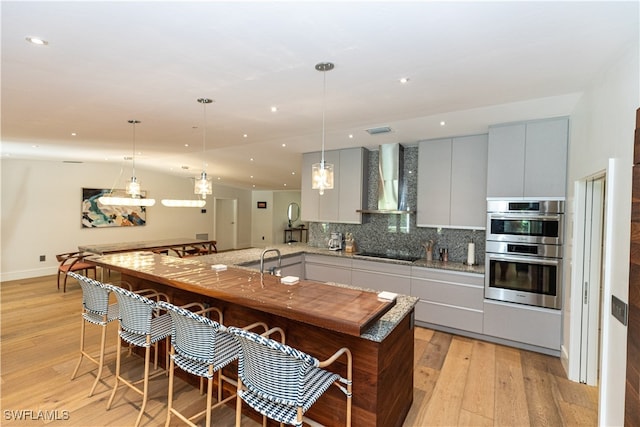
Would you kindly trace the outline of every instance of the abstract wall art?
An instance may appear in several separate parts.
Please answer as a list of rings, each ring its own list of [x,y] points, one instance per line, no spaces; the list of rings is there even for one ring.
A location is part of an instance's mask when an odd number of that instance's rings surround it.
[[[111,195],[115,197],[128,197],[124,190],[118,189],[116,190],[104,189],[82,188],[82,201],[81,218],[82,228],[122,227],[129,226],[142,226],[146,225],[146,207],[142,206],[109,206],[101,204],[98,199],[102,196]],[[143,191],[143,198],[145,196]]]

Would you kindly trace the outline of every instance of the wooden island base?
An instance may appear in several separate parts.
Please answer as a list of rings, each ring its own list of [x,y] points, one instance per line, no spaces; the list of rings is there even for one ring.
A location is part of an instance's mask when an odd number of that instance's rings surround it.
[[[321,360],[328,358],[339,348],[348,347],[353,357],[353,380],[352,425],[356,427],[385,426],[401,426],[413,402],[413,385],[414,331],[412,306],[380,343],[352,332],[341,332],[297,319],[288,318],[285,311],[268,309],[269,302],[264,300],[265,308],[261,309],[262,300],[258,298],[248,303],[229,297],[219,289],[200,287],[178,280],[149,274],[149,270],[141,272],[113,263],[103,262],[105,257],[99,257],[95,263],[121,273],[121,279],[131,284],[134,289],[152,288],[168,294],[173,304],[182,305],[192,302],[200,302],[220,308],[224,314],[223,324],[241,327],[260,321],[271,327],[280,327],[285,331],[287,344],[310,354]],[[346,408],[345,395],[335,387],[331,387],[312,407],[307,414],[310,418],[328,426],[344,425]],[[339,359],[340,363],[332,365],[332,369],[346,377],[345,359]],[[233,378],[237,377],[237,365],[233,364],[225,368],[225,374]],[[260,416],[244,404],[246,414],[261,421]],[[181,377],[195,385],[198,380],[177,370]],[[336,294],[343,291],[334,286],[321,284],[328,287],[327,292]],[[335,307],[332,311],[325,313],[328,319],[332,317],[332,313],[337,313],[340,307]],[[319,284],[315,282],[303,282],[311,288]],[[242,274],[233,270],[232,274]],[[200,269],[198,274],[205,274]]]

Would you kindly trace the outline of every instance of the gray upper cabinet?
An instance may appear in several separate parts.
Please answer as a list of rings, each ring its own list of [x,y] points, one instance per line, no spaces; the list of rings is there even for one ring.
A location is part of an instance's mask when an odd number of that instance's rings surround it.
[[[320,152],[307,153],[303,154],[301,188],[301,221],[348,223],[361,224],[363,215],[355,210],[366,208],[368,152],[366,149],[359,147],[346,149],[325,151],[325,162],[334,164],[334,188],[330,190],[325,190],[324,195],[319,195],[319,191],[312,189],[311,173],[312,165],[320,162],[321,156]]]
[[[567,144],[568,140],[568,117],[557,118],[491,126],[489,130],[487,185],[487,197],[497,198],[502,197],[551,197],[564,198],[566,193]]]
[[[524,186],[524,197],[565,197],[566,191],[567,152],[568,136],[568,118],[532,122],[527,124],[525,155]]]
[[[417,226],[449,225],[450,218],[451,176],[452,138],[431,140],[419,142],[418,158],[417,207]]]
[[[486,187],[488,134],[478,135],[454,138],[452,142],[452,146],[451,201],[451,217],[450,224],[454,226],[478,228],[486,228]]]
[[[417,225],[434,227],[477,228],[486,228],[486,185],[487,163],[487,134],[423,141],[419,143],[418,176]]]

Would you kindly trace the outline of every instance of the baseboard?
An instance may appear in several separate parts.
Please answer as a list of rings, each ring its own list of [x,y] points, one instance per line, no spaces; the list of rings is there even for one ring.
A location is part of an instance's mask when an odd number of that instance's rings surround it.
[[[38,277],[53,275],[57,274],[58,266],[54,266],[50,267],[45,267],[36,269],[24,270],[20,271],[4,272],[0,273],[0,281],[3,282],[7,281],[27,279],[31,278]]]

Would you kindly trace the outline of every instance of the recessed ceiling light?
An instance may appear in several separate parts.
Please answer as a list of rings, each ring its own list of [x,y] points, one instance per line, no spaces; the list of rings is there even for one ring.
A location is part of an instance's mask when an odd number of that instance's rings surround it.
[[[402,77],[404,78],[400,78],[399,81],[400,83],[404,84],[408,83],[410,79],[406,77]]]
[[[286,147],[286,144],[284,143],[283,142],[282,147]]]
[[[248,134],[243,134],[243,138],[248,138]]]
[[[250,178],[253,179],[254,177],[255,176],[251,175]]]
[[[189,145],[190,144],[186,143],[185,142],[184,147],[189,147]]]
[[[284,186],[286,187],[287,185],[285,182]]]
[[[250,161],[252,162],[255,160],[252,158],[250,158]]]
[[[278,108],[276,106],[272,106],[271,108],[271,112],[273,112],[274,113],[278,111]]]
[[[77,133],[76,132],[72,132],[71,135],[72,136],[77,136]]]
[[[353,134],[349,134],[348,137],[349,139],[353,139],[354,135]]]
[[[441,121],[440,124],[440,126],[445,126],[446,125],[445,121]]]
[[[294,170],[293,172],[290,173],[293,175],[295,175],[296,174]]]
[[[44,40],[40,38],[34,37],[26,37],[26,40],[31,43],[37,45],[48,45],[48,41]]]

